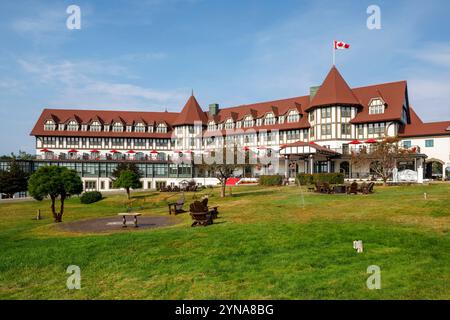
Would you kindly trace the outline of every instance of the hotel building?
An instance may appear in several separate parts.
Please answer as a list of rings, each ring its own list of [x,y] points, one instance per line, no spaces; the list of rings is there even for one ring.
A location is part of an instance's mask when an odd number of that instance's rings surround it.
[[[254,178],[262,174],[281,174],[293,179],[296,173],[341,172],[349,179],[366,179],[371,177],[370,166],[355,169],[351,162],[351,153],[360,150],[385,137],[400,137],[402,147],[411,151],[411,159],[398,163],[398,171],[410,170],[415,172],[417,182],[432,178],[432,164],[442,170],[442,180],[450,163],[450,121],[424,123],[414,111],[409,99],[407,81],[402,81],[350,88],[335,66],[331,68],[321,86],[311,87],[308,95],[278,100],[224,108],[212,103],[207,111],[202,109],[193,94],[189,97],[181,112],[143,112],[53,109],[44,109],[31,133],[36,139],[36,160],[29,163],[31,172],[44,165],[55,165],[66,166],[79,172],[84,182],[86,190],[108,190],[112,188],[111,173],[119,161],[132,161],[140,168],[144,188],[148,189],[193,179],[203,185],[215,185],[219,182],[212,173],[203,173],[193,163],[174,163],[174,157],[188,157],[233,143],[254,153],[271,152],[277,155],[278,165],[252,166],[236,171],[236,176]]]

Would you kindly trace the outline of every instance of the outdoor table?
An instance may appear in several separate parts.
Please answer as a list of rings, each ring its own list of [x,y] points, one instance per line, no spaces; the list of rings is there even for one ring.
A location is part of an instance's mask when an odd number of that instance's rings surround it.
[[[131,216],[134,217],[134,225],[137,229],[138,225],[137,217],[143,215],[140,213],[118,213],[118,215],[123,217],[123,226],[121,227],[125,228],[127,227],[126,222],[126,218],[127,216]]]

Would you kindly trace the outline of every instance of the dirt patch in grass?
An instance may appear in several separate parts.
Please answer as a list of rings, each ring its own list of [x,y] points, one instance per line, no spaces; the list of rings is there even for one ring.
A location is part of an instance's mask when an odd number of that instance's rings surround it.
[[[142,216],[138,217],[138,227],[134,227],[133,217],[127,217],[126,227],[123,227],[122,217],[118,216],[109,217],[85,220],[63,223],[59,224],[56,228],[60,231],[64,231],[74,233],[105,233],[121,231],[124,232],[134,231],[144,229],[159,228],[174,225],[181,222],[181,219],[172,217],[156,216],[148,217],[150,216]]]

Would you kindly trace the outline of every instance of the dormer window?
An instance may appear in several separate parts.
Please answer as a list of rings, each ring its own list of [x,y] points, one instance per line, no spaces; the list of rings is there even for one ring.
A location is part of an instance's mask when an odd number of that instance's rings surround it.
[[[385,105],[383,101],[381,99],[377,98],[378,99],[374,99],[370,102],[369,109],[369,114],[382,114],[384,113]]]
[[[142,123],[137,123],[135,126],[134,131],[137,132],[145,132],[145,128],[146,128],[144,124]]]
[[[67,127],[67,131],[78,131],[79,127],[79,125],[77,121],[73,120],[72,120],[68,123]]]
[[[44,124],[44,130],[47,131],[55,131],[56,129],[56,125],[54,121],[52,120],[47,120]]]
[[[252,127],[253,125],[253,117],[251,116],[246,116],[244,119],[243,123],[243,127],[245,128]]]
[[[97,121],[93,121],[90,126],[90,131],[95,132],[100,132],[102,128],[101,124]]]
[[[214,131],[216,130],[216,126],[214,122],[212,121],[211,120],[208,124],[208,131]]]
[[[274,125],[276,120],[274,114],[272,113],[268,113],[265,118],[264,123],[266,125]]]
[[[123,132],[123,124],[119,122],[115,122],[117,123],[114,123],[112,128],[112,132]]]
[[[157,134],[158,133],[167,133],[167,128],[166,124],[162,123],[159,123],[156,129]]]
[[[225,125],[225,129],[233,129],[234,125],[234,123],[232,119],[228,119],[227,121],[226,119]]]
[[[298,112],[295,110],[291,110],[293,111],[290,111],[287,117],[287,122],[289,123],[298,122],[300,120],[300,116]]]

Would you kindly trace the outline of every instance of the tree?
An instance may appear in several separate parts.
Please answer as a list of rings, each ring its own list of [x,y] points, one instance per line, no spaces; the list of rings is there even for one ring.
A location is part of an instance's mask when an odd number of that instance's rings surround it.
[[[5,194],[12,198],[15,193],[19,192],[23,192],[27,190],[27,185],[29,174],[23,171],[19,164],[14,160],[10,164],[9,169],[0,171],[0,192]]]
[[[217,151],[213,152],[211,161],[205,161],[203,158],[199,167],[203,170],[212,172],[216,177],[219,181],[221,189],[221,197],[226,197],[226,181],[233,176],[235,170],[243,164],[238,165],[236,148],[223,148],[219,154],[220,158],[216,159]],[[227,152],[234,152],[231,157],[227,157]]]
[[[397,161],[402,160],[407,158],[408,152],[407,150],[401,148],[398,143],[400,140],[394,137],[389,137],[373,145],[367,150],[363,149],[358,153],[352,154],[352,164],[358,166],[369,165],[372,172],[381,177],[384,183],[385,184],[392,175],[394,169],[397,165]]]
[[[141,177],[141,173],[139,169],[135,163],[121,162],[120,162],[112,173],[113,180],[118,179],[123,171],[132,171],[137,175],[140,177]]]
[[[76,171],[64,167],[50,166],[46,166],[38,169],[30,178],[28,182],[28,190],[31,196],[33,196],[36,200],[41,201],[46,197],[50,197],[51,201],[51,208],[54,219],[57,223],[62,222],[62,218],[64,211],[64,203],[66,199],[72,195],[77,195],[83,192],[83,184],[81,179],[78,175]],[[60,199],[60,209],[58,213],[55,207],[58,196]]]
[[[130,190],[131,188],[136,189],[142,188],[142,184],[140,180],[140,176],[135,172],[131,170],[123,170],[125,171],[121,171],[120,176],[115,180],[113,184],[114,188],[123,188],[126,190],[128,199],[130,199]]]

